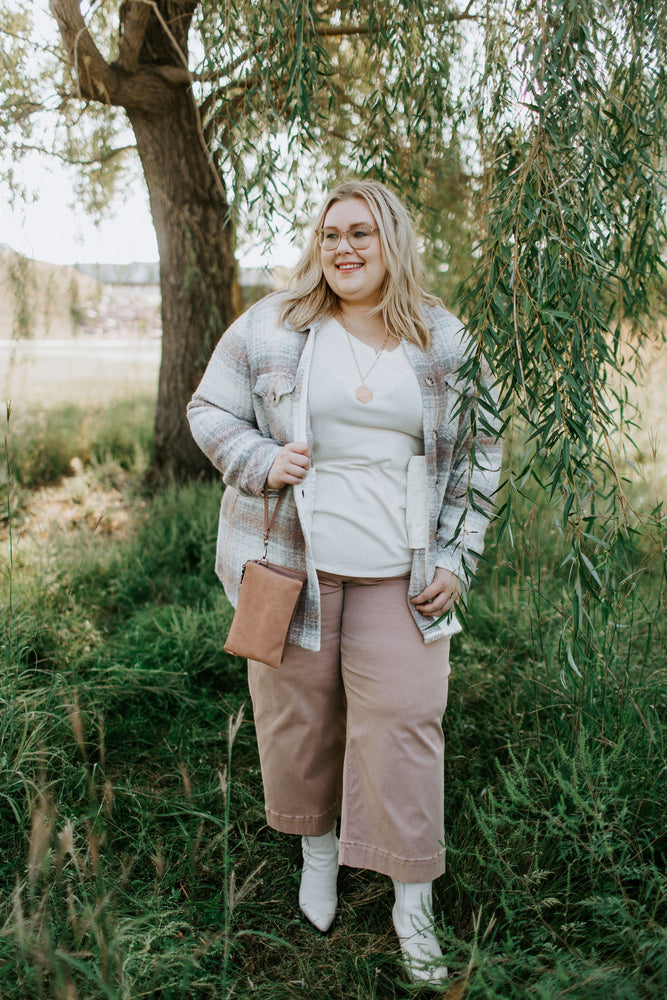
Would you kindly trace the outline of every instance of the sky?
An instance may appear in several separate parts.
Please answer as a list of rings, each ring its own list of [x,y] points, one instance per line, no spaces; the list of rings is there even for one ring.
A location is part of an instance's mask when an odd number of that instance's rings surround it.
[[[20,253],[32,258],[57,264],[83,262],[128,263],[134,261],[156,261],[159,255],[146,197],[142,191],[130,193],[124,204],[115,203],[113,215],[98,225],[74,206],[74,195],[66,173],[44,164],[31,164],[29,186],[36,194],[36,200],[28,205],[18,202],[12,207],[0,182],[0,243],[6,243]]]
[[[148,204],[148,198],[141,178],[137,179],[136,190],[126,191],[124,199],[116,198],[109,217],[97,225],[76,205],[70,179],[66,171],[45,157],[33,157],[26,165],[28,187],[36,193],[36,200],[28,205],[19,201],[12,207],[8,190],[0,180],[0,244],[7,244],[20,253],[31,258],[56,264],[67,264],[83,262],[118,263],[158,261],[158,250]],[[273,251],[266,253],[261,246],[241,249],[237,255],[241,267],[270,267],[277,263],[288,266],[295,264],[299,251],[285,238],[277,241]]]

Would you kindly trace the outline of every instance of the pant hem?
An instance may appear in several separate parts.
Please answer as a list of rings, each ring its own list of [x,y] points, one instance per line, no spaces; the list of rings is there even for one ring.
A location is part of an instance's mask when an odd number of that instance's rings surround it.
[[[313,816],[294,816],[278,813],[266,808],[266,816],[268,825],[279,832],[304,836],[320,836],[330,832],[340,813],[340,804],[336,804],[324,813]]]
[[[351,844],[341,840],[339,844],[339,864],[347,866],[372,870],[407,883],[429,882],[442,875],[446,871],[445,849],[432,858],[413,860],[404,859],[367,845]]]

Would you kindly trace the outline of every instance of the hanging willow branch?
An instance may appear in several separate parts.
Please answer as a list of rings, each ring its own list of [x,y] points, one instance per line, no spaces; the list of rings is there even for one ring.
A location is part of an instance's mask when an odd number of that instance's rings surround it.
[[[577,636],[590,602],[609,599],[628,578],[627,549],[637,517],[625,487],[620,434],[626,407],[624,386],[633,376],[624,359],[623,340],[632,335],[637,342],[649,337],[642,325],[651,307],[651,294],[664,274],[663,251],[667,242],[664,164],[667,116],[666,32],[652,2],[629,5],[541,0],[523,5],[522,22],[505,28],[501,43],[512,56],[499,60],[497,26],[487,23],[487,67],[477,100],[485,155],[480,225],[484,226],[477,265],[461,296],[471,330],[500,377],[504,410],[523,433],[524,446],[511,454],[501,518],[510,527],[513,496],[528,476],[544,486],[560,507],[559,524],[570,541],[569,584],[572,608],[563,642],[571,668],[577,667]]]

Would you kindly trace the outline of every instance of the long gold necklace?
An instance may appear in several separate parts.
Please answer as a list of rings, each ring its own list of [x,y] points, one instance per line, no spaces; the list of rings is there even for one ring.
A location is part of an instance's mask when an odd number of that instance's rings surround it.
[[[361,383],[354,391],[355,396],[359,402],[366,404],[370,403],[374,398],[372,389],[366,385],[366,379],[375,366],[381,355],[390,337],[390,333],[387,329],[383,343],[377,352],[373,361],[366,373],[362,373],[353,345],[352,338],[348,329],[343,315],[341,310],[339,314],[341,324],[345,332],[355,365],[357,369]]]

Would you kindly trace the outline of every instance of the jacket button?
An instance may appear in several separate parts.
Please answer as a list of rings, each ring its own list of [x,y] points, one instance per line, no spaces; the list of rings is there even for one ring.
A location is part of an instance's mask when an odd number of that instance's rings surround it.
[[[434,441],[436,438],[437,440],[438,434],[437,430],[433,430],[432,434]]]
[[[435,385],[434,384],[434,379],[428,375],[425,379],[425,381],[426,385],[431,386]]]

